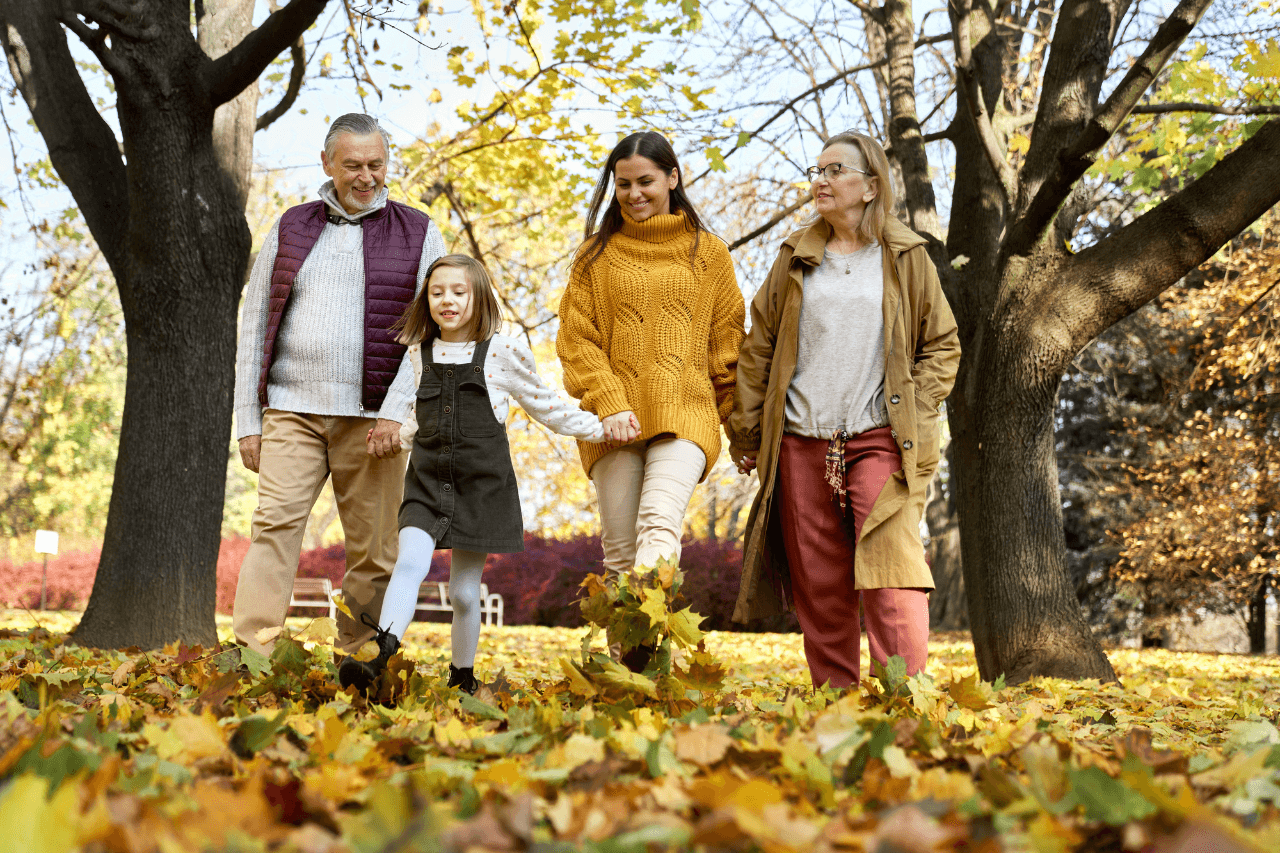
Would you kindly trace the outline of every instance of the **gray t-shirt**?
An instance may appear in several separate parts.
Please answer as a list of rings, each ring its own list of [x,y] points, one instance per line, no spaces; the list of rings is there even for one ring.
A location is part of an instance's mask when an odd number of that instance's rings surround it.
[[[881,246],[874,243],[851,254],[840,255],[827,251],[820,265],[805,274],[799,326],[798,362],[786,396],[786,432],[806,437],[828,439],[841,428],[852,435],[889,424],[884,394],[885,362],[883,307],[883,267]]]

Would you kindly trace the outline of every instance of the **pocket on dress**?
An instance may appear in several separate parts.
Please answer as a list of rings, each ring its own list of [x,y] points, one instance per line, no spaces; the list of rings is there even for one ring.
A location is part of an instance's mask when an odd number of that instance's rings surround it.
[[[487,388],[483,382],[468,380],[459,381],[457,396],[458,424],[461,434],[470,437],[491,437],[502,432],[503,426],[494,415]]]
[[[441,388],[439,384],[433,384],[429,386],[425,385],[419,388],[415,405],[415,410],[418,426],[417,434],[424,437],[436,434],[439,428]]]

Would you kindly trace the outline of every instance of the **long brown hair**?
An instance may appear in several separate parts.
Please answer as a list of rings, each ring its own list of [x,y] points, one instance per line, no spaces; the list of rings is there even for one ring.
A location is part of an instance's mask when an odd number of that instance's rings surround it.
[[[877,179],[877,195],[867,206],[857,232],[867,243],[884,244],[883,232],[886,219],[891,215],[897,200],[890,164],[882,146],[872,137],[848,129],[831,137],[824,142],[822,151],[836,144],[845,144],[859,149],[869,178]]]
[[[428,268],[422,287],[402,316],[390,329],[399,332],[396,338],[397,342],[410,346],[418,344],[439,334],[439,328],[430,316],[428,292],[432,275],[438,268],[449,267],[462,269],[471,288],[473,315],[468,335],[471,340],[487,340],[501,329],[502,319],[492,280],[484,265],[466,254],[447,254],[436,259]]]
[[[584,263],[587,268],[603,253],[612,236],[622,229],[624,219],[616,192],[610,192],[618,161],[638,155],[649,160],[668,176],[680,167],[671,143],[661,134],[654,131],[642,131],[628,135],[615,146],[605,164],[595,187],[588,210],[584,232],[584,242],[574,263]],[[687,229],[694,233],[694,242],[691,254],[691,263],[696,254],[701,233],[708,231],[684,190],[682,177],[670,192],[670,205],[672,214],[683,210]],[[602,205],[605,209],[602,218],[600,214]]]

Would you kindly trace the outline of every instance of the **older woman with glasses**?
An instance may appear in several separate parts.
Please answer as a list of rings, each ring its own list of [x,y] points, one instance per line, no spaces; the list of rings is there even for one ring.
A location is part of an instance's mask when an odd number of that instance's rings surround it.
[[[856,685],[860,679],[861,605],[871,658],[883,665],[894,654],[904,658],[909,675],[923,670],[927,658],[929,589],[934,588],[919,535],[927,488],[939,461],[939,411],[953,384],[960,355],[956,325],[923,239],[893,217],[894,189],[886,154],[874,138],[846,131],[827,140],[815,166],[808,170],[818,216],[784,241],[768,278],[751,303],[752,326],[739,355],[734,409],[727,426],[733,458],[742,474],[758,469],[762,483],[748,520],[742,580],[734,617],[738,621],[779,613],[789,600],[797,612],[813,684],[840,687]]]

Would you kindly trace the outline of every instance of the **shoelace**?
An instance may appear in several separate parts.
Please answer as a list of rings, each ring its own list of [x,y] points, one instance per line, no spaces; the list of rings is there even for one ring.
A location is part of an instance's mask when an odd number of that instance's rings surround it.
[[[361,622],[376,631],[376,642],[381,653],[387,644],[384,641],[385,638],[393,636],[391,630],[382,629],[380,625],[369,616],[367,612],[361,612]]]

